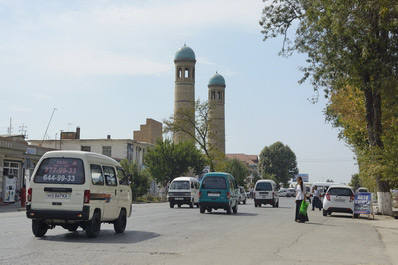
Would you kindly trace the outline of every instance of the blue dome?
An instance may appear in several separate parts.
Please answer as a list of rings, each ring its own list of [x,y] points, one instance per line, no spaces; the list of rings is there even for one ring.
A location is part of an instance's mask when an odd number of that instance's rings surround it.
[[[216,72],[217,73],[213,75],[210,79],[208,85],[226,85],[225,82],[225,80],[222,75],[221,75]]]
[[[189,59],[196,60],[195,54],[193,50],[189,47],[185,45],[179,49],[176,53],[175,55],[175,59]]]

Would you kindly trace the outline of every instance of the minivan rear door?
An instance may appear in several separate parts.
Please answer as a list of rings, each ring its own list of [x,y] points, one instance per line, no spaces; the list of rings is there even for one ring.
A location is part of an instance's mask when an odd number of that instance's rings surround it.
[[[60,210],[71,211],[82,211],[84,192],[85,174],[83,161],[81,159],[60,157],[51,157],[42,160],[37,170],[33,179],[32,192],[32,209]]]

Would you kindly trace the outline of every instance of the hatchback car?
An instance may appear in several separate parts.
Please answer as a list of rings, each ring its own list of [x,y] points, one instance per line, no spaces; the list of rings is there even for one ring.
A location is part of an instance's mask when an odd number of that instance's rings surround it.
[[[281,197],[287,197],[287,190],[288,189],[282,188],[278,191],[278,196]]]
[[[323,216],[327,216],[334,212],[345,213],[353,214],[354,212],[354,202],[355,196],[353,191],[351,187],[344,185],[334,185],[329,187],[324,197],[323,204]],[[355,218],[359,216],[358,214],[354,214]]]
[[[296,190],[294,188],[290,188],[287,190],[286,197],[295,197],[296,195]]]

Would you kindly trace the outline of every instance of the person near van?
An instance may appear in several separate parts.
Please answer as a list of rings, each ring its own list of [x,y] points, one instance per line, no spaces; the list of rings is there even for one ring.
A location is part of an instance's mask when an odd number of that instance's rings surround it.
[[[26,185],[24,184],[20,191],[20,195],[19,193],[21,203],[21,207],[25,207],[26,199]]]
[[[300,176],[297,178],[296,195],[296,202],[295,221],[297,222],[304,223],[305,221],[309,221],[307,213],[305,216],[300,214],[299,213],[301,205],[304,200],[304,202],[306,201],[306,197],[304,184],[301,177]]]
[[[313,193],[313,198],[312,207],[312,211],[314,211],[314,207],[319,208],[319,211],[321,211],[322,205],[322,203],[320,199],[320,192],[315,184],[312,191]]]

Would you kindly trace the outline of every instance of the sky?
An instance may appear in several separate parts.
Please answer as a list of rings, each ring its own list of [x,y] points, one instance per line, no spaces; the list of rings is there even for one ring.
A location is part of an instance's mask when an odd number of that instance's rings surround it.
[[[324,111],[327,101],[321,93],[317,104],[312,104],[311,100],[315,94],[310,83],[297,84],[303,75],[299,68],[306,65],[306,55],[296,53],[289,57],[277,56],[283,44],[281,37],[264,42],[259,23],[265,3],[260,0],[122,0],[118,1],[98,0],[34,0],[0,0],[0,114],[0,135],[15,134],[27,133],[28,140],[58,139],[61,131],[75,131],[78,125],[81,129],[81,139],[101,139],[111,135],[112,139],[132,139],[134,131],[149,118],[161,121],[170,117],[174,110],[174,55],[185,44],[194,50],[196,56],[195,81],[195,98],[203,101],[207,100],[208,80],[217,72],[225,78],[226,152],[258,155],[264,147],[279,141],[289,146],[296,155],[300,174],[309,174],[310,182],[331,180],[347,183],[351,180],[351,175],[359,172],[354,153],[343,141],[338,139],[338,130],[325,121]]]

